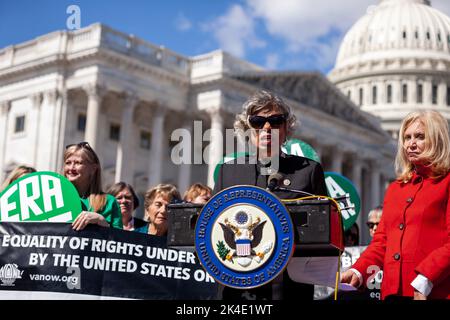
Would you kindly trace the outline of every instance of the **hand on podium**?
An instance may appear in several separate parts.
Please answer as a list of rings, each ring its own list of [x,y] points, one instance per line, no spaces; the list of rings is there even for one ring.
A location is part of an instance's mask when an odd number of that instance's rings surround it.
[[[340,274],[340,282],[349,284],[354,287],[357,288],[361,285],[360,282],[360,280],[357,274],[351,270],[348,270]]]

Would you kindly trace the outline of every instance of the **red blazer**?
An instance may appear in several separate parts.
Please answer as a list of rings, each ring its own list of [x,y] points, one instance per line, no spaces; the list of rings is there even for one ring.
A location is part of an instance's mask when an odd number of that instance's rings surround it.
[[[386,191],[384,202],[382,218],[372,241],[353,267],[359,271],[363,277],[365,286],[371,273],[367,271],[369,266],[375,265],[384,270],[381,288],[381,295],[382,299],[389,295],[414,296],[414,289],[410,284],[419,273],[428,278],[433,284],[433,288],[428,298],[433,299],[450,299],[450,173],[438,180],[414,175],[410,183],[393,182]]]

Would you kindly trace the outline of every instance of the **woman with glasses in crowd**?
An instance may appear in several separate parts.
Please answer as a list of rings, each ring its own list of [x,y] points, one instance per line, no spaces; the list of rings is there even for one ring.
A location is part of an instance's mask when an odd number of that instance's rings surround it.
[[[350,270],[341,274],[341,282],[348,283],[356,287],[364,286],[373,274],[373,265],[383,270],[383,280],[381,286],[381,299],[413,299],[417,300],[434,299],[450,299],[450,145],[448,124],[446,119],[437,111],[418,111],[410,114],[403,121],[400,129],[396,161],[397,180],[390,184],[385,195],[381,220],[370,244]]]
[[[383,207],[382,206],[378,206],[370,211],[368,215],[368,218],[367,225],[369,229],[370,237],[371,235],[372,239],[377,229],[381,219]]]
[[[139,200],[132,186],[124,182],[118,182],[110,187],[107,191],[107,193],[113,195],[116,199],[120,206],[121,213],[122,217],[123,229],[128,231],[132,231],[145,225],[145,221],[140,219],[133,216],[134,211],[139,207]]]
[[[78,230],[82,230],[89,224],[96,224],[106,227],[113,227],[122,229],[122,220],[119,206],[115,198],[111,195],[107,194],[102,191],[101,172],[102,171],[99,159],[94,151],[87,142],[82,142],[77,144],[68,145],[64,153],[64,163],[63,174],[76,188],[81,199],[82,209],[83,210],[73,223],[73,229]]]
[[[221,167],[214,189],[214,194],[226,188],[236,185],[254,185],[265,189],[269,186],[280,199],[290,199],[299,198],[299,193],[288,191],[277,191],[274,185],[268,181],[271,175],[279,173],[276,184],[286,189],[294,189],[303,191],[310,194],[319,195],[327,195],[323,169],[319,163],[303,157],[285,154],[281,150],[281,146],[294,131],[296,123],[296,118],[292,113],[289,106],[278,96],[268,91],[258,91],[243,104],[243,111],[237,115],[234,126],[237,132],[250,137],[251,147],[255,154],[247,155],[244,164],[233,161],[224,163]],[[285,271],[276,284],[281,289],[273,289],[270,283],[255,289],[243,290],[225,288],[223,292],[224,299],[239,300],[249,297],[260,299],[280,299],[313,300],[314,286],[293,282]]]

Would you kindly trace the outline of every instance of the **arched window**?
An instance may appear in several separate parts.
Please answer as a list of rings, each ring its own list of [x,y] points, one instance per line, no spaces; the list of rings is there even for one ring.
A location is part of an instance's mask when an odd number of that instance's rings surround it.
[[[377,104],[377,87],[375,84],[372,88],[372,104]]]
[[[360,88],[359,91],[359,106],[362,106],[363,102],[363,95],[364,91],[363,93],[363,88]]]
[[[437,104],[438,94],[438,86],[435,84],[433,84],[432,87],[432,104]]]
[[[392,85],[388,84],[390,85],[387,85],[387,103],[392,103]]]
[[[408,101],[408,89],[407,84],[403,84],[402,87],[402,101],[403,103],[407,103]]]
[[[418,84],[417,87],[417,103],[423,103],[423,86],[422,84]]]

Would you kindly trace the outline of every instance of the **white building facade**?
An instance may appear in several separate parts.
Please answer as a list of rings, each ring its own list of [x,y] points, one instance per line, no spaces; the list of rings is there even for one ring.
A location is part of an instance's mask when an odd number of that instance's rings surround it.
[[[213,186],[213,171],[223,156],[222,138],[219,134],[203,135],[206,130],[211,128],[220,133],[232,127],[235,115],[240,112],[243,102],[257,90],[266,89],[281,95],[291,106],[301,124],[293,136],[310,144],[318,152],[325,170],[341,173],[351,179],[361,194],[363,207],[359,222],[364,243],[369,236],[364,224],[367,210],[381,203],[387,183],[394,178],[393,165],[395,147],[389,135],[382,130],[378,119],[361,110],[320,73],[286,72],[268,72],[257,66],[220,51],[194,57],[187,57],[100,24],[94,24],[83,29],[71,32],[63,31],[54,32],[24,43],[7,47],[0,51],[0,178],[4,179],[8,171],[21,164],[31,165],[37,169],[61,172],[65,145],[86,141],[97,151],[102,164],[105,188],[117,181],[124,181],[133,185],[140,195],[148,188],[162,182],[176,184],[183,193],[191,183],[200,182]],[[171,141],[171,134],[178,128],[186,128],[193,135],[191,160],[208,158],[208,163],[176,165],[171,157],[172,149],[180,141]],[[200,120],[201,128],[193,124]]]
[[[370,7],[365,15],[359,19],[347,33],[340,47],[335,67],[329,74],[329,79],[349,98],[363,110],[373,114],[381,119],[383,129],[388,131],[396,140],[402,119],[411,111],[419,109],[431,109],[439,111],[450,121],[450,18],[434,8],[428,0],[381,0],[377,6]]]

